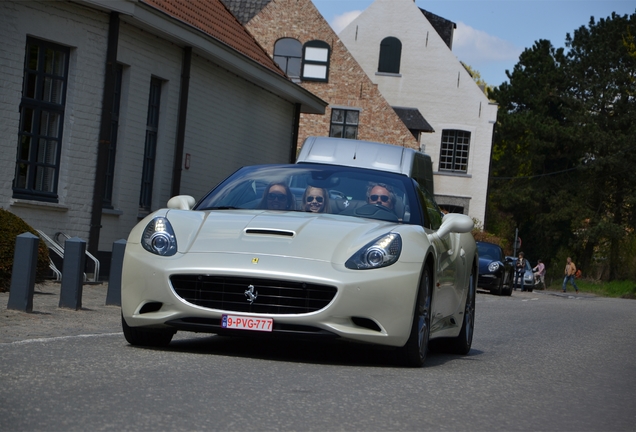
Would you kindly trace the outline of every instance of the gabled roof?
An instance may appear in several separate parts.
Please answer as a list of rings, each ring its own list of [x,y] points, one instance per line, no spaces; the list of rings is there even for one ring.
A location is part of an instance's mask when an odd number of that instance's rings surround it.
[[[452,46],[454,29],[456,29],[456,24],[453,22],[430,12],[420,8],[421,11],[433,27],[449,48],[452,50]]]
[[[144,3],[162,11],[171,16],[204,32],[223,43],[280,75],[285,75],[278,66],[232,13],[225,6],[220,0],[140,0]],[[268,3],[254,1],[254,3]]]
[[[402,107],[395,107],[394,105],[393,109],[407,127],[408,129],[413,130],[424,132],[435,132],[433,128],[426,120],[421,113],[418,108]]]
[[[221,0],[225,5],[237,18],[244,26],[246,24],[255,16],[266,6],[272,1],[270,0]]]

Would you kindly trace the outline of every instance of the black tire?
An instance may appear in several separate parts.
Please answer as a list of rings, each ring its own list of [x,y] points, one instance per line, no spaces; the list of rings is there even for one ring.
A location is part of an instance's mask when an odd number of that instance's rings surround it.
[[[448,353],[455,354],[464,355],[468,354],[471,349],[474,331],[475,313],[476,283],[475,277],[477,273],[474,265],[470,276],[467,296],[462,325],[459,335],[453,338],[445,338],[433,340],[435,348]]]
[[[430,335],[432,284],[430,273],[430,269],[426,263],[422,275],[416,301],[410,335],[408,340],[404,346],[398,349],[398,357],[401,364],[410,367],[423,367],[428,350],[429,339]]]
[[[513,289],[512,283],[509,283],[503,291],[503,295],[507,296],[511,296]]]
[[[122,314],[121,318],[123,331],[126,341],[132,345],[138,346],[159,347],[165,347],[170,343],[177,330],[166,329],[168,330],[160,329],[150,329],[131,327],[127,324]]]
[[[504,277],[500,278],[499,283],[497,289],[492,290],[491,293],[499,296],[503,295],[504,291],[503,290],[503,278]]]

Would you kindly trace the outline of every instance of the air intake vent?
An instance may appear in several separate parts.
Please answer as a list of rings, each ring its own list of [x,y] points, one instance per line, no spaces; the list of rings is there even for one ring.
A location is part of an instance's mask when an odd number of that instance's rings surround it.
[[[333,286],[299,282],[243,277],[210,276],[206,275],[172,275],[170,279],[173,287],[178,296],[188,302],[202,307],[227,311],[258,313],[273,315],[282,314],[304,314],[317,311],[327,306],[332,301],[338,289]],[[255,295],[253,302],[249,302],[251,295]]]
[[[296,234],[292,231],[283,230],[265,229],[246,229],[245,232],[246,234],[255,235],[270,235],[277,236],[292,237]]]

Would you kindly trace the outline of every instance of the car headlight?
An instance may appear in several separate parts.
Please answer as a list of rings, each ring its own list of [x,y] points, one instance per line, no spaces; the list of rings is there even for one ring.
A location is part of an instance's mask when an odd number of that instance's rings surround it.
[[[363,247],[347,260],[345,266],[350,269],[372,269],[390,266],[398,260],[401,252],[402,245],[401,236],[396,233],[390,233],[377,238]]]
[[[499,269],[500,265],[498,262],[491,262],[488,266],[488,270],[491,272],[495,272]]]
[[[168,219],[161,217],[156,217],[148,223],[142,235],[141,242],[142,246],[148,251],[155,254],[163,256],[171,256],[175,254],[177,250],[177,244],[173,229]]]

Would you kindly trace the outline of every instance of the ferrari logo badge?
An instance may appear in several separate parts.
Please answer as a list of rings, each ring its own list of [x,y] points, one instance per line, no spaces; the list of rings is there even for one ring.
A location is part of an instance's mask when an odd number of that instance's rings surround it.
[[[258,264],[259,260],[259,258],[252,258],[252,264]]]
[[[249,285],[247,290],[244,293],[248,301],[249,301],[251,305],[256,299],[258,295],[258,293],[253,285]]]

